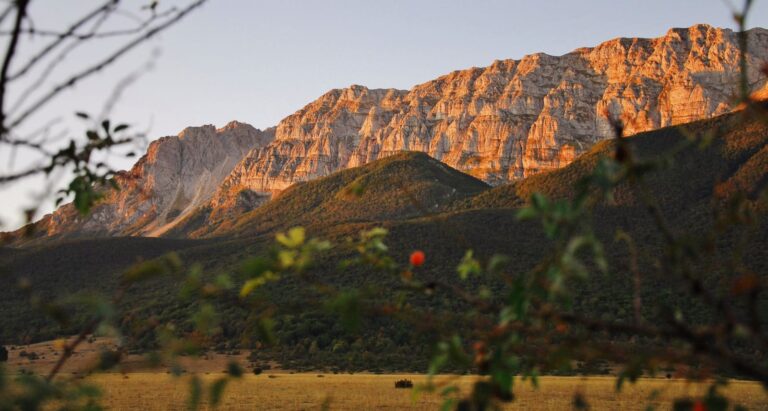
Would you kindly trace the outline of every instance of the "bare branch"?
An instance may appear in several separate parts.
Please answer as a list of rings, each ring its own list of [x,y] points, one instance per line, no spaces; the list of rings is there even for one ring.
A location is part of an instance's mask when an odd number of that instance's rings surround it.
[[[127,53],[143,43],[150,38],[168,28],[180,20],[190,12],[204,4],[208,0],[198,0],[182,10],[172,18],[157,26],[131,41],[100,62],[74,75],[67,80],[61,83],[39,99],[30,107],[12,121],[8,128],[16,127],[19,125],[31,115],[51,101],[55,97],[63,91],[74,86],[79,81],[101,70],[115,62]]]
[[[1,14],[0,12],[0,24],[10,15],[14,8],[14,6],[13,4],[9,4]]]
[[[28,0],[18,0],[16,4],[17,12],[12,36],[7,49],[0,72],[0,140],[6,133],[7,129],[5,126],[6,121],[5,114],[5,108],[4,104],[5,100],[6,89],[8,82],[8,75],[11,62],[13,60],[19,40],[20,32],[28,4]]]
[[[58,38],[52,42],[29,60],[19,71],[8,77],[8,81],[12,81],[17,79],[25,74],[31,69],[43,58],[69,38],[69,36],[89,21],[114,7],[118,2],[120,0],[108,0],[101,6],[89,13],[69,27],[70,28]]]
[[[36,80],[32,81],[28,87],[23,91],[6,114],[9,117],[13,116],[33,94],[37,90],[45,85],[45,82],[54,71],[66,58],[73,50],[88,43],[84,41],[77,41],[70,44],[59,53],[59,55],[52,59],[41,73]],[[96,32],[106,20],[109,14],[105,13],[96,21],[90,32]]]
[[[64,40],[71,39],[80,41],[94,39],[102,39],[111,37],[124,36],[138,33],[150,26],[154,22],[158,20],[174,14],[177,10],[176,8],[171,8],[163,12],[154,14],[149,18],[142,21],[135,27],[127,29],[98,32],[93,31],[82,34],[74,33],[69,30],[65,32],[50,30],[43,30],[32,28],[22,29],[20,33],[45,37],[56,37],[58,42],[57,44]],[[8,36],[13,33],[9,31],[0,31],[0,36]],[[116,10],[106,10],[110,12],[116,12]],[[16,76],[12,76],[11,80],[15,79]],[[25,74],[20,72],[18,76]],[[105,17],[107,14],[103,14]]]

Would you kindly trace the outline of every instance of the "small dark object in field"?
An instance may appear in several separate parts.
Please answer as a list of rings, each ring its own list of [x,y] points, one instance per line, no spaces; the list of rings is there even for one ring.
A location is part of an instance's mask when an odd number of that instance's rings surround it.
[[[666,376],[667,379],[671,379],[671,377],[672,377],[670,373],[667,373]]]
[[[269,375],[268,378],[277,378],[277,376],[275,375]]]
[[[399,389],[404,388],[413,388],[413,384],[411,380],[406,379],[402,379],[395,382],[395,388]]]
[[[322,378],[325,376],[321,374],[318,374],[317,376],[318,378]]]
[[[262,373],[263,372],[262,368],[258,367],[254,367],[252,371],[254,375],[258,375]]]
[[[35,352],[33,352],[21,351],[19,355],[21,357],[26,358],[31,361],[37,360],[39,357],[37,353]]]

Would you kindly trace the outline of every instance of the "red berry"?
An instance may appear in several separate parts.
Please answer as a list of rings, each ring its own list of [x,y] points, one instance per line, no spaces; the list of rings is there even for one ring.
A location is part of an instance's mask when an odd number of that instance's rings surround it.
[[[412,253],[410,257],[410,264],[415,267],[418,267],[424,264],[425,260],[425,255],[423,251],[417,250]]]
[[[694,411],[706,411],[707,409],[706,405],[702,402],[702,401],[698,400],[694,403],[693,410]]]

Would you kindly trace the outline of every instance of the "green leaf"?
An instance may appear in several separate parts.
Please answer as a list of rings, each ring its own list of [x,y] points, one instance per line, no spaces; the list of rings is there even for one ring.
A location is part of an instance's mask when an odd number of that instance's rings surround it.
[[[431,359],[428,368],[428,375],[436,375],[444,366],[448,361],[448,357],[447,350],[442,346],[446,344],[441,342],[438,346],[438,351]]]
[[[494,254],[489,261],[487,271],[491,274],[497,274],[501,272],[504,267],[508,264],[510,260],[507,256],[499,254]]]
[[[243,298],[247,297],[250,294],[257,288],[270,282],[276,281],[280,279],[280,276],[270,271],[266,271],[260,276],[246,281],[241,289],[240,293],[240,297]]]
[[[205,335],[209,335],[213,334],[218,324],[218,315],[213,305],[207,303],[202,305],[199,311],[192,316],[192,320],[195,324],[196,330]]]
[[[450,385],[445,387],[445,388],[441,390],[441,396],[445,396],[459,392],[459,388],[454,385]]]
[[[181,270],[183,264],[177,253],[171,252],[153,260],[137,264],[131,267],[123,273],[122,281],[127,284],[131,284],[143,281],[160,276],[170,274]]]
[[[298,255],[297,251],[293,249],[287,249],[285,250],[280,250],[277,255],[277,258],[279,262],[279,267],[282,269],[288,269],[292,267],[296,262]]]
[[[499,389],[504,396],[511,397],[512,393],[512,388],[514,380],[514,376],[510,370],[505,368],[500,367],[496,366],[491,373],[491,376],[493,380],[497,385]]]
[[[162,275],[165,271],[165,266],[156,260],[149,261],[137,264],[131,267],[124,273],[122,278],[124,283],[134,283]]]
[[[274,332],[275,322],[271,317],[263,317],[259,319],[256,325],[256,330],[258,338],[263,342],[268,345],[274,345],[278,342]]]
[[[516,215],[516,218],[521,221],[526,220],[534,219],[534,218],[538,217],[539,213],[535,208],[531,207],[524,207],[519,210]]]
[[[531,202],[534,207],[539,210],[543,210],[547,208],[548,206],[548,201],[546,197],[542,194],[537,192],[532,194],[531,198]]]
[[[272,261],[265,257],[251,257],[244,262],[242,266],[241,270],[246,276],[251,277],[256,277],[261,275],[265,272],[272,269]]]
[[[441,411],[450,411],[455,409],[456,399],[454,398],[445,398],[440,408]]]
[[[218,406],[221,401],[224,390],[229,380],[225,377],[223,377],[218,379],[211,385],[210,390],[210,401],[212,406],[214,407]]]
[[[279,243],[288,248],[296,248],[300,246],[304,243],[305,239],[305,229],[302,227],[294,227],[289,230],[287,234],[281,233],[277,233],[276,239]]]
[[[343,291],[328,303],[328,307],[331,311],[336,312],[340,316],[342,324],[348,331],[353,331],[357,330],[361,322],[361,306],[359,293],[355,290]]]
[[[372,229],[361,233],[361,238],[366,239],[385,237],[388,233],[388,230],[382,227],[376,227]]]
[[[225,290],[229,290],[233,288],[234,284],[231,279],[229,275],[225,274],[220,274],[215,277],[214,281],[214,285],[219,288]]]
[[[197,410],[199,407],[202,395],[202,382],[200,378],[195,375],[190,380],[189,392],[188,405],[188,410]]]
[[[128,129],[130,126],[127,124],[120,124],[116,126],[113,131],[115,133]]]
[[[482,273],[482,269],[479,262],[473,258],[473,250],[467,250],[465,254],[457,268],[457,272],[462,280],[466,280],[469,276],[474,275],[478,275]]]

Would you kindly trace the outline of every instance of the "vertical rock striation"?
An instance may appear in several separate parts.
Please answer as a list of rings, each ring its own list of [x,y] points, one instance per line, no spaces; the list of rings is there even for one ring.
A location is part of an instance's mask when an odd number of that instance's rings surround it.
[[[607,116],[620,115],[629,134],[718,115],[730,110],[739,74],[739,51],[736,33],[702,24],[684,29],[672,29],[664,36],[656,39],[622,38],[611,40],[593,48],[582,48],[558,57],[539,53],[516,60],[497,61],[488,67],[457,71],[413,88],[409,91],[368,89],[357,85],[329,92],[282,121],[277,127],[274,141],[269,145],[251,150],[233,170],[216,197],[223,198],[244,190],[267,194],[340,169],[357,166],[402,150],[422,151],[454,167],[494,185],[566,165],[598,141],[613,137]],[[766,85],[756,69],[768,59],[768,30],[754,29],[749,31],[750,49],[748,60],[750,86],[756,90]]]
[[[332,90],[280,122],[275,128],[261,131],[235,121],[218,131],[211,126],[188,128],[177,137],[165,137],[153,143],[145,157],[119,179],[125,189],[112,195],[85,220],[80,220],[68,205],[42,221],[47,234],[71,231],[117,235],[161,235],[183,219],[201,218],[209,225],[257,206],[292,184],[370,162],[403,150],[420,151],[494,185],[567,165],[596,142],[613,137],[608,117],[620,115],[629,134],[714,116],[730,111],[740,71],[737,32],[699,24],[689,28],[673,29],[656,39],[618,38],[591,48],[581,48],[560,57],[537,53],[518,60],[500,60],[487,67],[456,71],[408,90],[371,89],[361,86]],[[758,68],[768,60],[768,29],[749,29],[748,80],[751,90],[767,92],[766,83]]]

